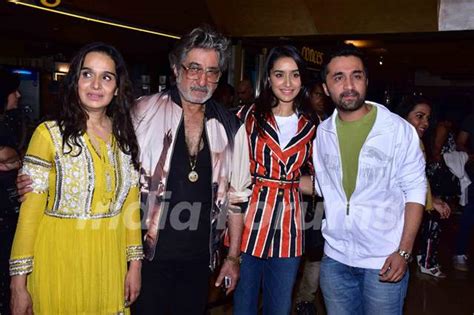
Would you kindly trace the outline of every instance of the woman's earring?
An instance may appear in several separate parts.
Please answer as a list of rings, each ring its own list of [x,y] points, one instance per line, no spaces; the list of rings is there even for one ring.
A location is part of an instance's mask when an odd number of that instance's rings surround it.
[[[118,89],[116,89],[114,93],[114,96],[117,96],[118,94]]]

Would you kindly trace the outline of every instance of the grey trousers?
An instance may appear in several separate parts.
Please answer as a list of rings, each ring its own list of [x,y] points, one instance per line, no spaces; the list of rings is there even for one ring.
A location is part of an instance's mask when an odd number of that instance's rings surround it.
[[[316,261],[312,262],[306,259],[303,264],[303,273],[302,278],[298,286],[296,297],[296,304],[303,301],[308,302],[313,302],[315,299],[316,293],[319,287],[319,279],[320,267],[321,261]]]
[[[297,287],[296,298],[296,303],[304,301],[311,302],[315,300],[316,293],[319,287],[320,261],[309,261],[307,258],[302,261],[303,272],[302,277]],[[315,228],[320,229],[321,227],[321,222],[324,210],[323,202],[318,202],[316,205],[315,217],[314,220],[315,224]]]

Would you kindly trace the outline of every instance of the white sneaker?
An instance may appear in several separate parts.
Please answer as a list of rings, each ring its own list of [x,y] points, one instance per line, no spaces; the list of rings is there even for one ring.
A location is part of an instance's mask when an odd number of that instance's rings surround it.
[[[420,265],[420,272],[437,278],[446,278],[446,274],[441,271],[439,267],[440,266],[436,266],[431,268],[426,268]]]
[[[465,272],[469,271],[469,268],[467,260],[468,260],[467,256],[465,255],[456,255],[454,256],[453,257],[453,265],[454,269],[461,271],[465,271]]]

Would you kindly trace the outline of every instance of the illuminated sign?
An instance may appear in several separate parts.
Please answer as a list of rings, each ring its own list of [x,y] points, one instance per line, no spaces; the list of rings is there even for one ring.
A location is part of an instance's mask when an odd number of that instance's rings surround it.
[[[323,62],[323,59],[324,53],[320,51],[304,46],[303,46],[301,50],[301,52],[303,59],[309,63],[321,66]]]
[[[22,70],[16,69],[11,72],[21,75],[32,75],[32,71],[26,70]]]

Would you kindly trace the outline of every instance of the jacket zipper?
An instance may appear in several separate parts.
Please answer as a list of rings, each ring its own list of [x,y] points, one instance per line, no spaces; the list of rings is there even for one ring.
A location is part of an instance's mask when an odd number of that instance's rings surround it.
[[[344,193],[344,195],[346,199],[346,216],[350,215],[349,214],[350,208],[349,200],[347,198],[347,196],[344,190],[343,183],[343,175],[342,162],[342,158],[341,153],[339,140],[337,132],[337,129],[334,133],[336,138],[337,144],[337,148],[340,166],[340,179],[341,187]],[[332,132],[331,130],[327,130],[328,132]]]
[[[364,147],[369,140],[374,137],[379,135],[379,133],[378,131],[374,131],[374,133],[370,133],[372,132],[372,128],[361,146],[361,150],[359,151],[359,155],[357,169],[357,174],[356,181],[354,189],[353,194],[356,192],[357,184],[359,179],[360,173],[360,162],[361,152]],[[348,199],[347,202],[346,211],[346,215],[349,215],[350,209],[350,204]],[[375,121],[374,124],[375,126]],[[346,198],[347,199],[347,195]]]
[[[372,129],[371,129],[368,134],[362,145],[361,150],[359,153],[358,163],[357,167],[357,171],[356,184],[354,188],[353,195],[355,191],[356,193],[357,183],[359,178],[360,172],[360,155],[363,147],[365,146],[369,139],[380,134],[376,130],[372,135],[371,133]],[[336,131],[336,136],[339,154],[338,153],[341,167],[341,186],[342,184],[343,179],[342,166],[342,158],[340,148],[339,139]],[[350,198],[348,201],[347,196],[344,192],[344,194],[346,197],[346,215],[347,217],[350,213]],[[331,132],[330,130],[327,131]],[[374,124],[375,126],[375,121]]]

